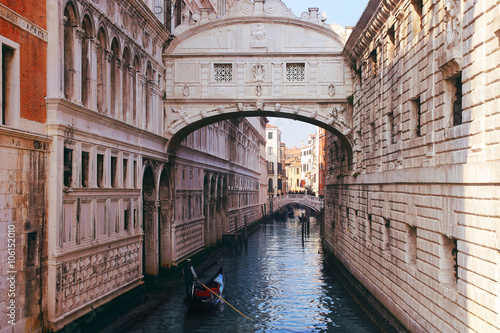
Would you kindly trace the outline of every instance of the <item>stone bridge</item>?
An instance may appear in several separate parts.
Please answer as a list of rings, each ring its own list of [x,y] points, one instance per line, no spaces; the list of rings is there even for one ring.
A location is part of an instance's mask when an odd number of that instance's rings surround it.
[[[299,204],[312,209],[318,212],[324,207],[324,200],[321,198],[315,196],[303,194],[288,194],[280,196],[269,198],[269,210],[271,214],[277,211],[284,206],[290,204]]]

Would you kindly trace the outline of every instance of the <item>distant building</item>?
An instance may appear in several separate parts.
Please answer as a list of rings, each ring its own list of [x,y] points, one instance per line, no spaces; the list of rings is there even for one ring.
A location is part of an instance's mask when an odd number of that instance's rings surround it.
[[[285,172],[287,180],[287,191],[300,191],[304,189],[301,186],[302,175],[301,166],[301,149],[295,147],[293,148],[287,148],[286,152],[285,167]]]
[[[316,140],[318,149],[317,153],[318,159],[318,196],[324,196],[325,178],[325,173],[327,169],[326,165],[325,154],[326,132],[324,128],[317,127],[317,135],[316,133],[318,139]]]
[[[281,175],[283,174],[282,170],[281,159],[281,132],[278,127],[267,123],[266,128],[266,158],[268,165],[268,194],[273,195],[282,194],[282,180]]]
[[[318,164],[317,153],[318,149],[316,144],[317,138],[316,134],[311,134],[308,138],[307,143],[302,143],[301,149],[302,181],[301,186],[307,191],[318,192]]]

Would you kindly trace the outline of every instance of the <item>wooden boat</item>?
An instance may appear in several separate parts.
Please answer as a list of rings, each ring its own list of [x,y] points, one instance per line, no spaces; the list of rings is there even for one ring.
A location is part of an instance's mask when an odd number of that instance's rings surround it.
[[[186,303],[190,309],[211,309],[217,307],[222,300],[216,295],[221,296],[224,288],[224,278],[223,269],[222,265],[215,275],[202,285],[198,279],[196,273],[190,263],[184,268],[186,295]]]

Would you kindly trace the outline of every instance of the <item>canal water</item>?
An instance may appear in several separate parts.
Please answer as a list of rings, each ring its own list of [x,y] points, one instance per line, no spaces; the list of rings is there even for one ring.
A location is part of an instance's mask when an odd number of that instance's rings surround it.
[[[223,298],[250,319],[246,319],[227,304],[223,304],[216,310],[200,313],[189,313],[183,300],[184,296],[184,287],[179,287],[173,294],[168,301],[127,331],[131,333],[156,332],[354,332],[381,332],[381,330],[361,308],[357,301],[353,299],[325,264],[319,233],[319,225],[311,220],[309,231],[304,233],[301,223],[296,218],[261,224],[257,231],[251,234],[245,244],[230,250],[222,255],[226,282]],[[200,276],[200,280],[204,281],[213,275],[220,266],[216,265]]]

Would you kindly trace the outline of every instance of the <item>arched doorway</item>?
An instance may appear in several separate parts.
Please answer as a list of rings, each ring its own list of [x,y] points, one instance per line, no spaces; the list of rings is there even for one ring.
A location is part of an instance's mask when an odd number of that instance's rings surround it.
[[[159,194],[160,208],[159,215],[160,219],[159,246],[160,251],[159,256],[160,268],[170,268],[172,261],[172,245],[171,224],[173,220],[173,211],[174,211],[171,198],[172,198],[172,188],[169,187],[172,178],[170,173],[171,169],[168,165],[161,172],[159,187]]]
[[[204,177],[203,196],[203,206],[204,222],[203,231],[204,243],[205,247],[208,247],[210,242],[209,232],[210,228],[209,219],[210,221],[210,210],[209,183],[207,174],[206,173]]]
[[[152,168],[148,165],[145,169],[143,177],[143,228],[144,232],[143,245],[143,273],[145,276],[150,275],[158,275],[158,224],[156,202],[157,195],[156,194],[155,177]]]

